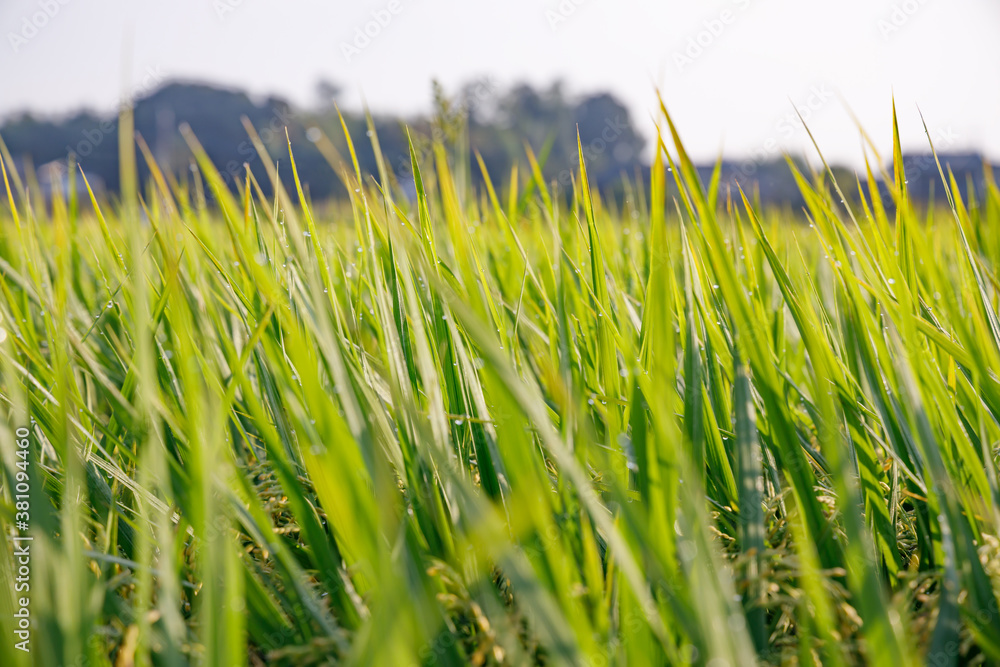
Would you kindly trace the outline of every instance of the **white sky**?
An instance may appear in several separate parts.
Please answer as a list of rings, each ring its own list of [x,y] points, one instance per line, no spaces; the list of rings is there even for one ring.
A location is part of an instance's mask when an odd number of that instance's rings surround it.
[[[926,148],[917,107],[921,109],[941,150],[977,149],[1000,161],[1000,4],[994,0],[713,0],[694,2],[639,0],[333,0],[0,0],[0,115],[23,109],[61,113],[83,105],[111,110],[124,92],[176,77],[236,85],[258,93],[277,93],[300,103],[312,103],[316,81],[324,77],[345,87],[345,106],[359,108],[363,96],[375,111],[422,112],[430,107],[430,80],[437,76],[451,92],[469,78],[491,74],[504,86],[519,80],[545,85],[562,76],[572,93],[608,89],[627,103],[637,126],[649,137],[654,132],[655,88],[660,87],[690,150],[698,160],[713,159],[721,149],[734,158],[808,149],[808,136],[785,119],[793,104],[813,104],[806,117],[829,160],[857,165],[862,155],[858,131],[847,109],[848,104],[886,157],[891,145],[891,98],[895,94],[905,148]],[[342,48],[378,12],[391,17],[370,42],[348,60]],[[685,63],[677,58],[699,37],[704,47]],[[131,69],[129,89],[123,85],[125,69]]]

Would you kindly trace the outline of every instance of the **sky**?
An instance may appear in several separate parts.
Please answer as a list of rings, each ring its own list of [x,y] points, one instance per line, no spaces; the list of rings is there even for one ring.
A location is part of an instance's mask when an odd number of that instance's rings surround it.
[[[829,161],[859,166],[865,156],[858,124],[869,134],[884,160],[891,152],[891,104],[895,98],[904,150],[926,150],[921,112],[939,151],[977,150],[1000,162],[1000,4],[994,0],[713,0],[693,2],[674,0],[333,0],[0,0],[0,117],[24,110],[58,115],[82,107],[112,111],[123,97],[144,95],[168,80],[183,79],[231,85],[259,94],[275,93],[303,106],[315,102],[316,81],[324,78],[343,87],[342,106],[408,114],[430,110],[432,78],[451,92],[470,79],[487,76],[500,90],[520,80],[543,86],[562,78],[571,94],[611,91],[628,106],[635,126],[648,137],[655,135],[659,89],[691,154],[699,160],[779,157],[783,151],[816,157],[806,131],[794,120],[797,107]]]

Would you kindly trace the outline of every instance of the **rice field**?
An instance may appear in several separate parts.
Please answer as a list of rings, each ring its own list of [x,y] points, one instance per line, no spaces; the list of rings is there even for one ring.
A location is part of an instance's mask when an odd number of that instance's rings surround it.
[[[122,116],[122,198],[58,197],[47,203],[4,151],[5,206],[0,206],[0,524],[0,665],[492,665],[971,665],[1000,663],[1000,515],[997,456],[1000,437],[1000,192],[992,185],[978,202],[956,181],[930,210],[911,203],[902,171],[884,173],[890,197],[818,170],[795,174],[808,206],[795,214],[763,209],[746,193],[700,180],[665,109],[649,182],[629,184],[623,201],[602,198],[588,183],[585,159],[568,190],[547,183],[530,149],[519,173],[484,175],[486,187],[474,188],[454,151],[441,145],[412,159],[413,198],[381,161],[378,174],[362,174],[350,152],[321,141],[352,196],[340,206],[313,206],[302,188],[281,188],[278,174],[294,172],[294,150],[273,156],[249,129],[261,156],[234,194],[188,132],[198,172],[186,181],[162,172]],[[894,160],[870,150],[868,181],[902,157],[893,112]],[[135,180],[138,160],[153,170],[148,187]]]

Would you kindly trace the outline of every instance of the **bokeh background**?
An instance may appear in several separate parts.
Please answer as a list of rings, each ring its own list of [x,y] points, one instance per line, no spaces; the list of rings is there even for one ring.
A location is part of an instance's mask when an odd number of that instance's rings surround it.
[[[512,0],[502,3],[460,0],[379,0],[359,2],[304,0],[4,0],[0,5],[0,135],[37,166],[75,148],[125,100],[139,103],[174,82],[201,83],[247,92],[260,114],[231,109],[236,117],[222,116],[228,104],[220,98],[190,96],[189,109],[217,107],[216,125],[202,123],[198,134],[222,132],[229,149],[214,152],[219,162],[242,164],[240,114],[264,124],[326,128],[321,115],[335,103],[347,113],[359,115],[365,102],[391,135],[400,121],[418,125],[436,112],[432,81],[440,82],[439,94],[467,115],[469,94],[473,92],[472,122],[516,131],[541,152],[552,138],[549,174],[555,179],[571,165],[573,129],[589,112],[597,137],[608,120],[614,126],[618,107],[597,105],[581,112],[579,103],[602,96],[628,112],[629,137],[614,136],[621,162],[607,148],[598,152],[612,175],[648,158],[655,134],[656,90],[661,91],[694,158],[707,164],[724,155],[738,177],[758,177],[759,166],[781,158],[783,152],[816,155],[793,111],[800,110],[830,161],[853,169],[863,166],[864,153],[857,123],[868,131],[884,159],[891,147],[891,100],[895,97],[904,149],[915,154],[928,150],[918,110],[922,111],[939,149],[971,161],[1000,160],[1000,45],[1000,4],[990,0],[844,0],[836,3],[786,0],[723,0],[704,2],[637,0]],[[181,109],[168,114],[151,112],[147,131],[160,135],[181,120],[199,128]],[[62,124],[82,109],[91,113],[64,135],[49,123],[30,136],[25,121]],[[518,141],[495,139],[509,156],[487,161],[501,171],[522,152]],[[108,152],[105,181],[113,181],[113,138],[89,157],[96,171],[100,152]],[[517,124],[548,102],[550,114],[539,113],[536,124],[559,138]],[[483,138],[479,147],[486,155],[499,151]],[[159,108],[178,104],[165,97]]]

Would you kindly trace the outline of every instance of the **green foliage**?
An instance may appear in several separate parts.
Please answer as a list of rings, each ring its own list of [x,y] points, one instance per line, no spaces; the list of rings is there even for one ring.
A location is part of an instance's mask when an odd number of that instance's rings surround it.
[[[0,390],[4,417],[0,431],[0,573],[10,583],[16,574],[11,535],[31,535],[32,653],[14,649],[14,586],[0,589],[0,663],[7,665],[349,665],[974,664],[1000,662],[1000,521],[996,442],[1000,439],[999,192],[991,186],[973,208],[953,178],[948,209],[921,212],[907,197],[905,169],[887,175],[889,202],[874,187],[848,201],[834,172],[806,175],[791,161],[809,217],[809,227],[753,206],[742,193],[721,187],[717,169],[706,189],[664,108],[666,142],[658,140],[647,194],[632,184],[623,208],[598,196],[582,141],[569,195],[547,180],[529,147],[527,178],[515,172],[501,192],[479,158],[484,191],[476,193],[466,149],[409,143],[413,192],[391,185],[374,120],[365,122],[379,177],[376,183],[363,171],[345,119],[343,151],[319,142],[351,195],[349,204],[321,213],[311,208],[289,140],[281,171],[259,134],[248,128],[259,161],[230,187],[188,127],[183,134],[198,163],[194,180],[177,184],[138,142],[150,179],[141,191],[132,141],[119,144],[123,198],[117,203],[44,200],[3,158],[9,206],[0,219]],[[31,529],[16,527],[18,473],[27,470]],[[29,428],[30,465],[19,465],[19,427]],[[126,112],[118,125],[128,138],[134,121]]]

